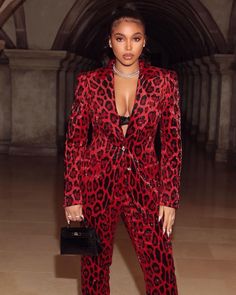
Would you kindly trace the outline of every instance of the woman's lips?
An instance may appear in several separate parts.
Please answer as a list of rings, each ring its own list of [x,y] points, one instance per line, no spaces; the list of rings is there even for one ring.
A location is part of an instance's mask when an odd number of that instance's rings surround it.
[[[123,58],[129,60],[133,58],[133,54],[125,54],[124,53]]]

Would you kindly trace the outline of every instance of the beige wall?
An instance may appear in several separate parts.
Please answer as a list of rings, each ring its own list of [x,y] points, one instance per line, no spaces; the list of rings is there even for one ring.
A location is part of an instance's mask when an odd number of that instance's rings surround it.
[[[71,7],[75,1],[73,0],[60,1],[56,0],[29,0],[31,1],[26,1],[24,5],[25,9],[25,14],[27,31],[29,46],[30,49],[51,49],[54,40],[57,32],[63,20]]]
[[[202,0],[201,2],[204,4],[211,14],[214,19],[221,30],[226,40],[227,40],[228,34],[229,24],[231,12],[232,8],[233,0]]]
[[[2,152],[6,152],[11,138],[11,97],[10,76],[10,70],[8,66],[9,65],[2,65],[1,63],[0,68],[1,66],[0,75],[0,153]]]
[[[54,40],[63,20],[68,12],[71,8],[75,1],[75,0],[58,1],[56,0],[26,0],[24,3],[25,16],[29,49],[51,49]],[[13,17],[12,17],[4,24],[3,28],[7,34],[11,37],[15,44],[15,29]]]
[[[26,1],[24,5],[25,9],[26,20],[26,24],[28,35],[29,49],[51,49],[52,44],[56,36],[56,34],[63,20],[75,1],[76,0],[57,1],[59,0],[29,0],[31,1]]]

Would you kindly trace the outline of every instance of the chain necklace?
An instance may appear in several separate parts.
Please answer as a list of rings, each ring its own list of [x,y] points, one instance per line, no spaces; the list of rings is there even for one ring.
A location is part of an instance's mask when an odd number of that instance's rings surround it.
[[[128,74],[124,73],[120,71],[116,68],[115,64],[113,64],[113,72],[117,74],[119,76],[125,78],[132,78],[140,74],[138,73],[140,72],[139,69],[136,71],[132,73]]]

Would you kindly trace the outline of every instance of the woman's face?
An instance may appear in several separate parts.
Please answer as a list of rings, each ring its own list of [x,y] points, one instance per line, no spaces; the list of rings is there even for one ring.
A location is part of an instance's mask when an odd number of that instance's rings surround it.
[[[116,21],[113,25],[111,33],[109,40],[109,44],[112,49],[115,56],[118,61],[122,64],[127,66],[133,64],[137,61],[140,56],[145,45],[145,35],[144,28],[141,22],[138,21],[131,18],[123,18]]]

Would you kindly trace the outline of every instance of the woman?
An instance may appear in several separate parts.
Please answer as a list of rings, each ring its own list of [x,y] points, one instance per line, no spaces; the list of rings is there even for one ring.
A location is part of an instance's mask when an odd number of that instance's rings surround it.
[[[109,283],[109,268],[111,264],[115,229],[120,215],[121,216],[131,238],[144,275],[146,286],[146,294],[177,294],[177,290],[171,243],[171,234],[175,216],[175,211],[179,203],[179,192],[181,161],[181,146],[179,96],[176,72],[147,65],[140,58],[146,43],[145,27],[143,20],[135,10],[123,8],[114,15],[111,26],[109,38],[109,45],[113,51],[115,58],[110,60],[109,64],[105,67],[79,75],[75,101],[73,105],[68,127],[65,156],[65,212],[67,221],[80,221],[85,217],[89,224],[95,228],[102,241],[103,251],[98,257],[82,256],[82,294],[87,294],[105,295],[110,294]],[[160,162],[155,152],[154,141],[158,126],[160,126],[161,149]],[[87,135],[90,122],[93,126],[92,142],[87,145]]]

